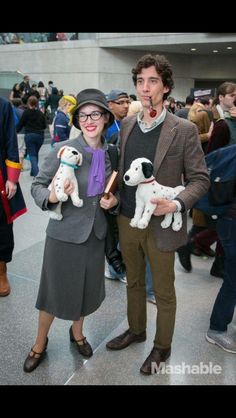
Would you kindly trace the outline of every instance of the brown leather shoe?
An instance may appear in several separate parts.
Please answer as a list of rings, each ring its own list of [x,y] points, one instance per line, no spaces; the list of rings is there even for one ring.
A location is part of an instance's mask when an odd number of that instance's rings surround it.
[[[33,354],[31,357],[29,353],[24,363],[23,370],[26,372],[31,372],[38,367],[38,366],[42,361],[45,356],[48,342],[48,337],[43,351],[39,353],[34,350],[32,346],[30,353],[31,351]],[[38,357],[35,356],[37,355]]]
[[[72,327],[72,325],[69,330],[70,340],[72,342],[76,342],[77,348],[80,354],[81,354],[85,357],[90,357],[93,355],[93,351],[91,346],[86,339],[86,337],[85,337],[80,340],[76,340],[74,337]],[[78,344],[81,343],[83,344]]]
[[[145,375],[150,375],[155,372],[152,372],[152,363],[154,363],[155,368],[159,367],[159,366],[161,362],[165,362],[170,356],[171,352],[171,347],[167,349],[161,349],[154,347],[153,348],[151,352],[145,361],[140,369],[140,372]]]
[[[128,329],[127,331],[117,337],[116,337],[110,341],[106,344],[106,347],[111,350],[119,350],[123,349],[127,347],[134,342],[142,342],[146,340],[146,331],[144,331],[138,335],[133,333]]]
[[[0,261],[0,297],[8,296],[9,295],[11,290],[9,281],[6,273],[7,271],[6,267],[6,263],[2,261]]]

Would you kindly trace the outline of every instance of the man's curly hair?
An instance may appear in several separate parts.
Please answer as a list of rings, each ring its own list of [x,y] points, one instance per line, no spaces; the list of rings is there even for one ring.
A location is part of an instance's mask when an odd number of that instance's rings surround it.
[[[161,76],[164,87],[168,87],[169,91],[163,95],[163,100],[167,99],[171,92],[174,87],[174,82],[172,77],[173,71],[172,73],[172,68],[169,62],[164,55],[156,55],[146,54],[137,61],[136,67],[133,68],[132,71],[133,76],[132,77],[135,87],[137,83],[137,75],[140,74],[143,68],[148,68],[152,66],[156,68],[157,73]]]

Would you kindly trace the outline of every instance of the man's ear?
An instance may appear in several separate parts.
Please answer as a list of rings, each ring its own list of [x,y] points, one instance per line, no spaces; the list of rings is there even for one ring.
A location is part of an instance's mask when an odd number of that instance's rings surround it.
[[[141,165],[142,163],[142,168],[143,174],[145,178],[150,178],[153,174],[153,165],[152,163],[142,162]]]

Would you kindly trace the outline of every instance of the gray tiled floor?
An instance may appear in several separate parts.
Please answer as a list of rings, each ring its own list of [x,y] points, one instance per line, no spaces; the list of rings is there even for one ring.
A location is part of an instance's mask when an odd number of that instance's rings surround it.
[[[171,357],[167,364],[171,366],[178,366],[184,363],[185,367],[199,366],[201,362],[205,365],[219,365],[222,369],[220,374],[195,374],[186,372],[178,373],[174,371],[147,377],[140,375],[139,368],[151,349],[155,325],[156,307],[151,304],[147,305],[148,317],[147,342],[133,345],[120,352],[106,351],[105,342],[127,328],[126,315],[126,286],[119,282],[106,279],[106,299],[100,308],[84,322],[87,337],[94,349],[94,356],[86,361],[78,354],[75,347],[70,344],[68,332],[71,322],[55,319],[49,335],[49,343],[46,358],[37,370],[30,374],[25,374],[22,369],[24,359],[35,338],[37,323],[37,312],[34,306],[37,293],[48,214],[39,210],[35,205],[30,195],[30,182],[29,171],[24,171],[21,176],[21,184],[28,207],[28,213],[16,220],[14,224],[15,242],[14,257],[8,268],[12,291],[8,297],[0,299],[0,385],[128,385],[189,385],[214,384],[225,385],[236,384],[235,355],[227,353],[205,341],[205,333],[208,327],[209,318],[214,300],[222,281],[208,275],[212,260],[193,257],[193,273],[184,273],[176,259],[177,318]],[[236,315],[230,327],[231,332],[236,332]],[[42,146],[41,157],[49,151],[49,145]]]

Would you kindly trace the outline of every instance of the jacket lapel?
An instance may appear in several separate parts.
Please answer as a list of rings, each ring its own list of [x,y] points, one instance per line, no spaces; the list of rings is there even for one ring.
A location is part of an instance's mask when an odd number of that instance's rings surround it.
[[[121,187],[124,173],[124,154],[127,141],[128,138],[137,120],[137,116],[135,115],[133,116],[131,116],[127,119],[125,124],[122,124],[121,122],[121,131],[120,133],[122,140],[120,143],[120,156],[119,175],[119,184]]]
[[[161,130],[160,136],[156,150],[154,161],[154,176],[156,176],[158,171],[165,156],[175,136],[177,131],[176,128],[178,124],[178,122],[175,117],[174,117],[167,111],[166,117],[164,121],[163,126]]]

